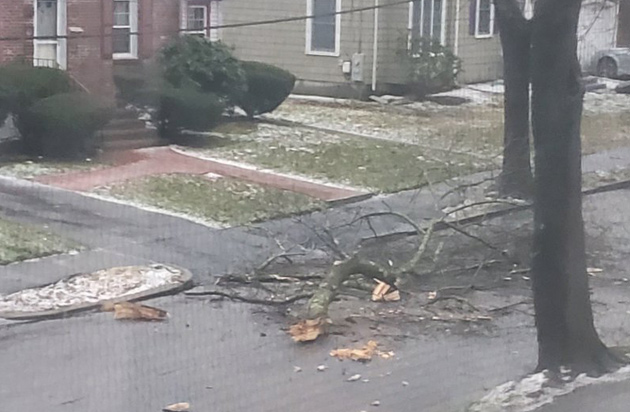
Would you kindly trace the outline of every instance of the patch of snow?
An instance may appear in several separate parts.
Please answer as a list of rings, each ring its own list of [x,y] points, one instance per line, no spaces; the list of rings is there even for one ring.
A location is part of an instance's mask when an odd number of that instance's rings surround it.
[[[498,94],[504,94],[504,85],[502,80],[498,80],[496,81],[482,83],[472,84],[467,85],[466,88],[473,90],[489,93]]]
[[[101,270],[88,274],[79,274],[46,286],[28,289],[4,296],[0,296],[0,312],[11,312],[32,313],[60,309],[77,305],[97,303],[115,299],[124,299],[125,297],[152,290],[164,286],[181,284],[185,281],[181,270],[162,265],[151,265],[149,266],[138,266],[120,267]]]
[[[324,103],[350,104],[356,103],[354,100],[336,98],[321,96],[307,95],[303,95],[291,94],[288,99],[297,100],[308,101]]]
[[[364,190],[354,187],[336,183],[326,182],[301,175],[281,173],[271,169],[262,168],[251,164],[238,162],[210,156],[191,148],[180,146],[171,146],[172,150],[180,154],[227,165],[234,166],[245,169],[287,178],[290,179],[312,183],[328,187],[349,190],[358,192],[362,192]]]
[[[470,101],[468,104],[486,105],[492,103],[496,98],[495,94],[487,91],[479,90],[474,89],[469,87],[461,87],[463,88],[456,89],[449,91],[435,94],[432,96],[443,97],[454,97],[463,98]]]
[[[568,394],[579,388],[589,385],[624,381],[630,379],[630,366],[626,366],[613,373],[597,378],[589,377],[583,374],[561,386],[551,386],[545,372],[538,373],[527,377],[519,381],[511,381],[496,387],[480,400],[469,407],[468,412],[530,412],[550,403],[557,397]]]

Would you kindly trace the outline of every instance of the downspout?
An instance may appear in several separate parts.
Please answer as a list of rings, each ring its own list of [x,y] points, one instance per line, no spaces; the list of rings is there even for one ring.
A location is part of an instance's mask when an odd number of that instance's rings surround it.
[[[373,45],[373,49],[372,74],[372,91],[375,92],[376,91],[377,81],[378,54],[379,26],[379,0],[374,0],[374,22]]]
[[[455,27],[453,51],[456,57],[459,55],[459,42],[460,20],[460,0],[456,0],[455,19]]]

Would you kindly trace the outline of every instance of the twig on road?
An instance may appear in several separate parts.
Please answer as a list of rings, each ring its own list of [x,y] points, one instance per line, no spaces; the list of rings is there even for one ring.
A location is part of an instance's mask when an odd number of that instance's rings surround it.
[[[232,300],[253,304],[276,306],[287,305],[303,299],[308,299],[312,297],[314,293],[304,293],[288,297],[283,300],[270,300],[244,297],[237,294],[231,294],[219,291],[196,291],[192,290],[184,293],[187,296],[191,297],[212,296],[216,296],[226,298]]]

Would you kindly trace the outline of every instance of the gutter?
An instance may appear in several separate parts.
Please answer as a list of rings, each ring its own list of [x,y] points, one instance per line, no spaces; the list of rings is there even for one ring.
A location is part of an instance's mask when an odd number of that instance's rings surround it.
[[[373,45],[373,49],[372,58],[373,56],[372,65],[372,83],[371,87],[373,92],[376,92],[377,80],[378,57],[379,23],[379,0],[374,0],[374,24]]]

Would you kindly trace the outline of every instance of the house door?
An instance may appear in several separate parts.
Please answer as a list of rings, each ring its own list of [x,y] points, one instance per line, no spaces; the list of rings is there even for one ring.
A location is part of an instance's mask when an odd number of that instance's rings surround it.
[[[445,14],[444,7],[446,0],[415,0],[410,3],[410,23],[409,27],[412,38],[433,38],[439,40],[443,45],[445,42]]]
[[[630,47],[630,0],[621,0],[619,4],[618,20],[617,39],[616,38],[617,47]]]
[[[34,37],[33,62],[35,66],[42,66],[66,69],[66,0],[34,0],[34,6],[35,10],[33,22],[34,26]]]

